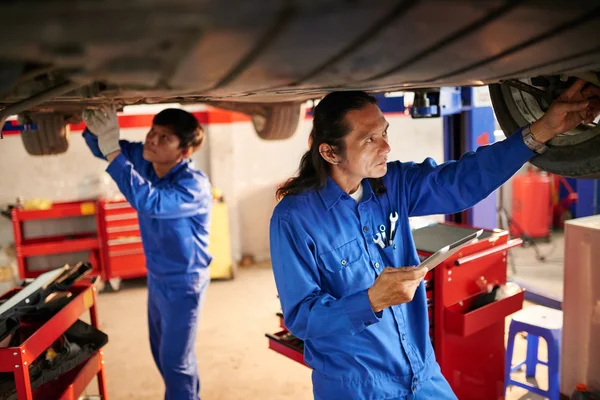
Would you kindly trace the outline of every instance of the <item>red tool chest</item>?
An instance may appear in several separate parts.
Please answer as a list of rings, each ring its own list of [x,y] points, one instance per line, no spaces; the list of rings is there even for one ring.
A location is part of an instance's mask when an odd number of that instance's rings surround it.
[[[504,397],[504,346],[505,318],[523,307],[524,291],[475,309],[471,308],[482,292],[481,281],[493,285],[504,285],[507,280],[507,250],[522,243],[521,239],[510,240],[507,231],[484,231],[479,241],[463,249],[428,273],[425,279],[430,325],[430,336],[441,370],[460,400],[497,399]],[[479,230],[474,228],[447,224],[435,224],[413,231],[413,235],[419,256],[423,260],[441,248]],[[282,315],[278,314],[282,331],[272,335],[268,334],[269,348],[303,364],[303,342],[286,331]]]
[[[101,272],[101,277],[104,282],[109,282],[113,285],[118,285],[117,280],[141,277],[146,276],[146,266],[138,220],[137,213],[126,200],[98,200],[98,234],[101,246],[100,257],[102,267]]]

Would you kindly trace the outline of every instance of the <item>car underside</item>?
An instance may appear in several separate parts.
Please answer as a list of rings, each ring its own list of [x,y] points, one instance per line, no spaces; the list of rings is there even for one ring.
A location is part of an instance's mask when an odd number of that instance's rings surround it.
[[[600,86],[600,3],[588,1],[478,1],[470,0],[376,1],[209,1],[89,1],[34,0],[2,3],[0,32],[5,39],[0,49],[0,119],[18,114],[21,122],[37,126],[22,136],[30,154],[57,154],[68,148],[67,123],[77,121],[82,110],[113,102],[123,105],[156,103],[205,103],[251,115],[258,135],[265,139],[284,139],[295,133],[301,111],[301,104],[335,90],[363,90],[375,93],[395,91],[430,92],[446,86],[489,86],[497,119],[507,135],[538,118],[558,95],[577,77]],[[534,159],[533,163],[550,172],[573,176],[596,176],[600,174],[600,129],[597,122],[579,127],[553,140],[547,153]],[[34,142],[44,137],[45,145]]]

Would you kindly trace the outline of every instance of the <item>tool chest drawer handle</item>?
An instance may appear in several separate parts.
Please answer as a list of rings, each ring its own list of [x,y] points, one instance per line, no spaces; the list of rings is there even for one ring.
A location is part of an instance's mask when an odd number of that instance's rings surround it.
[[[111,210],[128,208],[132,208],[132,207],[129,202],[124,202],[122,203],[106,203],[102,206],[107,210]]]
[[[108,222],[129,219],[137,219],[139,214],[135,213],[129,213],[127,214],[120,214],[108,216],[104,219]]]
[[[132,224],[134,225],[129,225],[125,226],[108,228],[106,230],[107,233],[114,233],[125,232],[130,231],[139,230],[139,224]]]
[[[107,245],[110,247],[124,245],[136,243],[141,243],[142,241],[141,237],[131,237],[129,238],[122,238],[110,240],[107,241]]]
[[[114,251],[110,251],[109,253],[109,257],[113,258],[114,257],[119,257],[123,256],[139,254],[143,254],[143,249],[141,248],[139,249],[128,250]]]
[[[498,246],[482,251],[460,258],[455,261],[455,266],[461,266],[470,262],[478,260],[485,257],[505,251],[511,248],[519,246],[523,243],[522,239],[513,239],[502,245]]]

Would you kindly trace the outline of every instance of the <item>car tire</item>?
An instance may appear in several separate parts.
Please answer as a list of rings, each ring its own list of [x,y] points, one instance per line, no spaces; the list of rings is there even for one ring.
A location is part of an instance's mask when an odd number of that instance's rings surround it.
[[[549,148],[545,153],[534,157],[529,161],[535,166],[545,171],[562,176],[582,178],[600,178],[600,126],[580,126],[571,131],[554,139],[547,144]],[[535,115],[522,113],[523,101],[518,106],[515,100],[515,89],[506,84],[494,84],[489,86],[490,95],[495,114],[499,124],[507,137],[518,131],[521,127],[533,122]],[[521,94],[529,103],[533,97],[527,98],[528,94]]]
[[[302,108],[301,104],[295,103],[288,103],[284,104],[278,104],[262,107],[262,112],[255,113],[251,115],[252,120],[256,133],[261,139],[268,140],[280,140],[287,139],[293,136],[297,129],[300,121],[300,117],[302,113]]]
[[[37,130],[24,130],[21,134],[22,141],[27,153],[36,156],[60,154],[66,152],[69,146],[69,136],[70,130],[65,115],[53,113],[29,113],[31,114],[19,115],[19,122],[22,124],[36,124]]]
[[[304,115],[305,108],[302,103],[276,103],[272,104],[244,103],[216,102],[211,104],[216,107],[245,114],[250,117],[257,135],[264,140],[281,140],[291,138],[298,128],[301,119]]]

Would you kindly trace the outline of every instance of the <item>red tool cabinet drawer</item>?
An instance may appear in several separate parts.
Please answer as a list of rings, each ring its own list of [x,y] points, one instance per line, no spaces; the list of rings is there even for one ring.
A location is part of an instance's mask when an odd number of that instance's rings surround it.
[[[524,291],[522,290],[517,294],[489,304],[472,311],[469,311],[472,305],[479,295],[472,296],[445,309],[445,328],[447,332],[464,337],[468,336],[498,322],[503,322],[506,317],[513,313],[522,309],[524,298]]]
[[[112,275],[117,276],[124,279],[145,276],[146,272],[145,265],[145,257],[141,249],[136,252],[131,252],[117,256],[110,257],[110,266]]]
[[[266,336],[269,340],[269,348],[285,356],[306,366],[303,355],[303,341],[293,336],[286,330],[273,334],[266,334]]]
[[[138,215],[136,211],[128,203],[124,202],[125,203],[108,203],[104,204],[103,209],[104,218],[108,226],[109,226],[124,220],[129,220],[137,222]]]
[[[105,217],[105,221],[107,228],[116,227],[121,227],[125,226],[138,224],[138,214],[134,211],[115,215],[108,215]]]
[[[141,235],[139,227],[137,221],[132,221],[120,226],[111,226],[106,229],[107,236],[107,240],[111,240],[118,239],[125,237],[140,237]]]
[[[128,254],[132,251],[137,251],[143,249],[141,238],[137,237],[130,238],[118,239],[107,242],[108,248],[108,253],[109,257],[120,256],[118,255]]]
[[[120,213],[126,212],[130,212],[134,210],[132,206],[126,201],[117,201],[113,202],[105,202],[101,205],[105,211],[107,215],[119,214]]]

